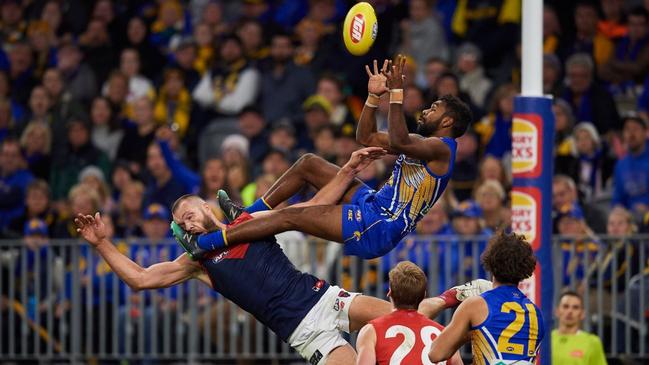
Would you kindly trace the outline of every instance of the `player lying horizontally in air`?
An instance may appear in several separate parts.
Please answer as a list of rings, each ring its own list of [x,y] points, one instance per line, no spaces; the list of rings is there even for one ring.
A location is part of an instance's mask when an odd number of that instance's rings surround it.
[[[430,108],[422,111],[417,134],[408,134],[402,107],[405,58],[399,57],[397,64],[393,66],[386,60],[380,73],[374,60],[374,73],[366,66],[369,77],[368,88],[369,95],[359,121],[357,139],[361,144],[383,148],[398,157],[389,181],[377,192],[357,180],[352,183],[343,196],[341,205],[293,206],[258,216],[255,220],[197,237],[198,231],[194,230],[192,220],[186,220],[184,226],[173,225],[174,235],[193,259],[199,259],[212,250],[239,243],[246,242],[290,230],[297,230],[329,240],[344,243],[345,253],[366,258],[379,257],[390,251],[406,235],[413,230],[418,222],[442,194],[451,176],[456,150],[456,139],[464,134],[471,120],[471,112],[465,104],[453,96],[444,96],[432,104]],[[267,210],[292,196],[307,184],[321,188],[335,177],[339,168],[311,154],[302,158],[278,180],[262,198],[248,208],[249,212]],[[389,90],[390,96],[388,132],[377,132],[375,112],[380,96]]]
[[[348,332],[358,330],[369,321],[390,312],[392,306],[387,301],[346,291],[295,269],[274,239],[269,238],[218,250],[198,261],[192,261],[185,253],[173,261],[162,262],[144,269],[119,251],[106,237],[106,230],[98,212],[94,217],[78,215],[75,222],[83,238],[94,246],[116,274],[134,290],[163,288],[182,283],[190,279],[198,279],[252,315],[290,345],[312,364],[354,364],[356,353],[342,337],[341,331]],[[206,202],[197,196],[187,195],[176,200],[173,211],[174,216],[182,225],[185,219],[194,219],[196,233],[226,227],[218,220]],[[325,202],[329,199],[339,199],[357,170],[363,167],[367,160],[382,155],[371,148],[354,152],[349,163],[340,170],[335,179],[315,197]],[[456,300],[479,294],[489,288],[482,280],[450,289],[437,299],[429,298],[423,313],[428,316],[434,316],[443,309],[457,304]],[[238,224],[252,218],[244,212],[233,224]]]
[[[529,243],[521,236],[514,234],[506,234],[502,233],[492,238],[481,258],[484,268],[492,274],[494,289],[466,300],[459,306],[448,325],[437,338],[430,350],[429,357],[432,362],[442,361],[454,353],[467,341],[471,339],[474,364],[506,364],[529,365],[534,364],[545,333],[543,317],[538,307],[527,298],[518,288],[519,283],[533,274],[537,262]],[[440,300],[434,298],[429,300],[429,304]]]
[[[416,265],[409,261],[402,261],[389,271],[389,288],[388,295],[394,309],[391,313],[371,321],[360,330],[356,343],[356,348],[358,352],[357,365],[423,364],[432,365],[428,358],[431,344],[444,328],[442,325],[426,317],[417,311],[420,304],[426,296],[427,280],[423,271]],[[458,351],[447,361],[446,365],[462,365],[463,361]]]

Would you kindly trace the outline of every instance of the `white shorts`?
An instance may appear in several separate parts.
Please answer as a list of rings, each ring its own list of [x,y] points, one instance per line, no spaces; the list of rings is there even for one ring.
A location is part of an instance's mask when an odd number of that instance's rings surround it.
[[[330,352],[336,348],[349,343],[342,337],[341,331],[349,333],[349,309],[353,300],[359,293],[352,293],[332,284],[308,313],[288,339],[289,345],[295,349],[304,359],[308,360],[311,365],[324,364]]]

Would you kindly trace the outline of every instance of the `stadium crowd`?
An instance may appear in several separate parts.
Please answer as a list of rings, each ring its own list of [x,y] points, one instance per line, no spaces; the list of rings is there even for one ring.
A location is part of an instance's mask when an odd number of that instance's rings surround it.
[[[359,146],[355,139],[355,126],[367,93],[364,65],[401,53],[408,56],[404,109],[409,129],[414,130],[420,112],[440,95],[454,94],[470,105],[476,119],[469,132],[458,140],[457,158],[448,191],[420,223],[418,234],[485,235],[510,225],[512,103],[520,88],[520,0],[372,0],[378,16],[378,37],[368,56],[354,57],[343,48],[340,23],[353,0],[147,0],[133,1],[111,0],[0,1],[0,237],[20,239],[35,253],[51,239],[78,238],[72,219],[74,213],[91,214],[100,210],[110,221],[112,236],[127,242],[138,240],[157,242],[169,237],[169,207],[180,194],[197,193],[217,206],[215,193],[221,189],[246,206],[259,198],[292,163],[310,152],[342,165]],[[649,1],[600,0],[574,3],[548,0],[544,9],[543,92],[553,95],[556,126],[553,196],[554,232],[573,236],[564,242],[565,279],[587,275],[585,267],[568,263],[605,250],[620,253],[597,238],[600,233],[614,235],[627,244],[637,245],[625,237],[649,229]],[[371,187],[378,188],[389,174],[392,159],[386,158],[362,172],[361,178]],[[413,257],[417,240],[408,238],[396,248],[399,258]],[[379,128],[387,128],[388,99],[382,98],[378,111]],[[280,235],[286,241],[307,242],[302,233],[290,232]],[[645,269],[637,259],[625,268],[634,276]],[[307,261],[302,251],[287,253],[297,265]],[[306,191],[292,198],[289,204],[306,200],[313,192]],[[479,252],[466,251],[467,256],[477,257]],[[166,251],[151,256],[174,255]],[[152,259],[142,254],[141,263]]]

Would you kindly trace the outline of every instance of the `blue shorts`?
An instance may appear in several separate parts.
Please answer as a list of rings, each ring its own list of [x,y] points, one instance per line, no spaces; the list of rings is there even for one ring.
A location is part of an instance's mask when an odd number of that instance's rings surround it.
[[[383,256],[394,248],[403,237],[404,225],[401,221],[393,221],[389,215],[381,211],[373,202],[375,191],[365,185],[361,185],[353,196],[350,203],[343,205],[342,214],[342,229],[344,249],[345,254],[370,259]]]

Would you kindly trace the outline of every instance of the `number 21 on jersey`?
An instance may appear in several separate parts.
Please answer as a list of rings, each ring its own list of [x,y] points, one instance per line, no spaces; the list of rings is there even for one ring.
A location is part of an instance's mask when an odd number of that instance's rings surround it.
[[[409,355],[415,346],[416,340],[417,340],[415,332],[411,328],[401,325],[392,325],[385,333],[385,338],[394,338],[398,335],[403,335],[404,339],[400,346],[395,350],[390,359],[389,365],[401,365],[404,358]],[[441,332],[438,328],[431,326],[426,326],[421,328],[420,334],[421,341],[425,344],[421,354],[421,363],[427,365],[435,365],[429,360],[428,356],[433,340],[433,336],[436,338]],[[439,365],[445,365],[446,361],[435,364]]]
[[[536,352],[538,337],[539,333],[538,320],[536,309],[531,303],[524,304],[527,310],[528,318],[526,324],[526,312],[520,304],[516,302],[504,302],[501,307],[501,313],[508,313],[515,312],[515,319],[501,332],[497,342],[497,348],[500,353],[507,353],[515,355],[528,356],[534,356]],[[523,344],[509,342],[514,338],[527,338],[527,353],[525,353]],[[519,333],[525,328],[529,332],[528,334],[522,333],[519,337]]]

